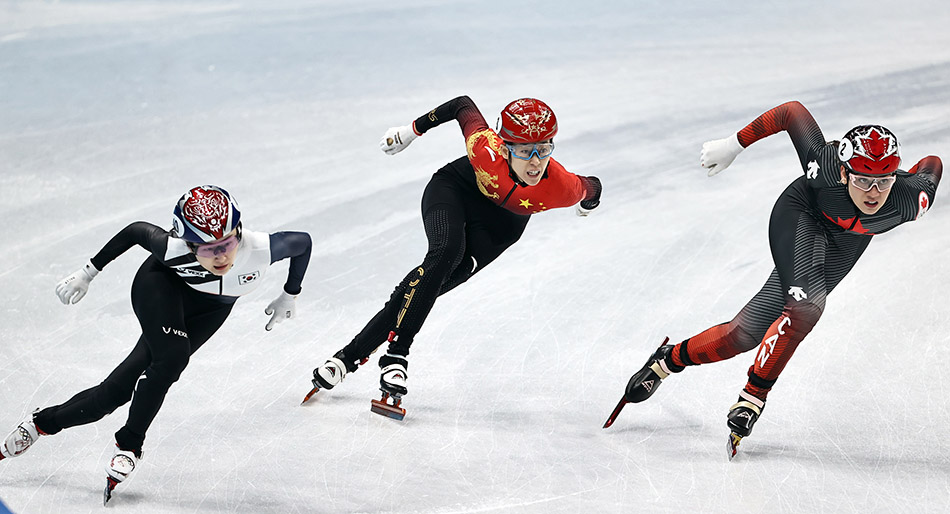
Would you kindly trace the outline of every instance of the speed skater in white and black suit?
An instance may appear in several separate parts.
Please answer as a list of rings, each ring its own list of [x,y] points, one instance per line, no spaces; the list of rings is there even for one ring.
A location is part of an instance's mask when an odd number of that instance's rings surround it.
[[[143,331],[131,352],[102,383],[77,394],[64,403],[39,410],[15,429],[0,445],[0,459],[21,455],[42,435],[56,434],[63,429],[97,421],[131,400],[127,422],[115,435],[116,451],[106,468],[107,474],[106,502],[114,487],[133,471],[141,454],[147,430],[158,412],[171,385],[177,381],[194,353],[215,333],[229,315],[237,298],[257,288],[272,263],[290,258],[289,273],[281,294],[264,312],[272,317],[264,328],[269,331],[277,323],[295,316],[295,297],[300,293],[311,251],[311,238],[306,232],[279,232],[271,234],[242,230],[241,214],[236,201],[223,189],[216,186],[198,186],[184,194],[175,207],[171,233],[147,222],[134,222],[118,233],[81,269],[60,282],[55,291],[65,305],[75,303],[82,299],[94,277],[109,263],[136,244],[152,253],[136,272],[131,289],[132,307]]]
[[[700,160],[711,176],[726,168],[744,148],[764,138],[786,130],[797,152],[803,174],[793,181],[775,202],[769,225],[769,242],[775,266],[764,286],[731,321],[716,325],[675,345],[660,345],[641,370],[630,378],[623,398],[605,425],[609,427],[624,404],[645,401],[669,374],[683,371],[686,367],[721,361],[758,347],[756,358],[748,372],[748,381],[728,414],[730,457],[734,456],[740,439],[749,435],[764,407],[767,395],[797,348],[821,317],[829,294],[851,270],[874,236],[891,230],[900,225],[920,218],[932,205],[942,174],[942,161],[936,156],[926,156],[906,171],[899,168],[901,161],[897,137],[881,125],[860,125],[849,130],[840,141],[827,142],[815,119],[800,102],[788,102],[765,112],[731,137],[705,143]]]

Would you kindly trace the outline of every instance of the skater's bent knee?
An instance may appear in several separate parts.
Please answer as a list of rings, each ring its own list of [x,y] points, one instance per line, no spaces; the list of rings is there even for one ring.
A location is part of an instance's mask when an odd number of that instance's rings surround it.
[[[181,374],[187,366],[189,362],[189,355],[184,355],[164,359],[159,362],[155,362],[146,373],[147,377],[151,379],[161,381],[170,384],[175,382],[179,379]]]
[[[130,401],[133,394],[133,388],[124,388],[117,384],[104,382],[103,387],[100,394],[96,395],[95,399],[95,403],[102,416],[110,414],[119,407]]]
[[[823,312],[823,307],[815,303],[809,302],[797,302],[797,303],[786,306],[785,310],[786,314],[794,324],[800,326],[804,325],[813,327],[820,318]]]

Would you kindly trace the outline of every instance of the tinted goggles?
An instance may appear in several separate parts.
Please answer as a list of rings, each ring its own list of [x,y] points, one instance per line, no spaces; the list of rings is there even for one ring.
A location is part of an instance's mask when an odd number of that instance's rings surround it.
[[[552,155],[555,147],[553,142],[547,142],[545,143],[538,143],[516,144],[506,143],[506,146],[513,157],[527,161],[536,155],[539,159],[543,159]]]
[[[241,242],[238,233],[227,238],[207,244],[190,244],[188,245],[192,252],[198,256],[205,258],[213,258],[221,254],[225,254],[233,250]]]

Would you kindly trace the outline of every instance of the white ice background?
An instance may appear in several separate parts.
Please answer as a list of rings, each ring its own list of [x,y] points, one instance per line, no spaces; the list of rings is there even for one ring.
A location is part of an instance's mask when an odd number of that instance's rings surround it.
[[[555,2],[396,0],[227,2],[3,1],[0,8],[0,427],[4,434],[36,408],[56,404],[101,381],[132,347],[140,331],[128,302],[130,282],[146,251],[135,248],[107,266],[78,305],[60,305],[52,289],[129,222],[143,219],[169,228],[173,203],[189,186],[218,183],[238,197],[249,230],[308,230],[315,245],[295,318],[266,333],[264,307],[279,293],[287,263],[279,264],[260,290],[240,300],[226,324],[194,357],[151,427],[139,471],[118,489],[109,510],[132,513],[227,512],[271,513],[406,512],[950,512],[950,360],[947,288],[950,202],[945,184],[924,219],[875,238],[865,255],[830,298],[823,316],[778,381],[764,415],[734,461],[725,461],[726,412],[742,387],[755,352],[673,376],[647,403],[628,406],[611,429],[600,429],[628,380],[665,335],[678,342],[730,317],[762,286],[772,267],[767,240],[768,215],[777,196],[801,171],[787,135],[777,135],[748,148],[727,171],[711,179],[698,164],[701,142],[727,136],[775,104],[798,99],[809,108],[830,140],[861,123],[883,123],[901,137],[905,169],[927,154],[950,158],[950,9],[941,1],[789,2],[709,2],[674,0]],[[430,174],[465,151],[457,123],[439,126],[393,158],[378,149],[381,134],[462,93],[472,97],[492,125],[503,104],[522,95],[543,98],[559,116],[557,159],[573,172],[602,178],[603,205],[585,220],[566,208],[533,217],[522,240],[468,283],[439,300],[412,348],[403,423],[370,413],[379,378],[374,362],[302,407],[312,369],[350,340],[426,252],[418,205]],[[128,410],[124,406],[102,421],[43,438],[24,456],[0,462],[0,496],[15,513],[100,513],[105,463]]]

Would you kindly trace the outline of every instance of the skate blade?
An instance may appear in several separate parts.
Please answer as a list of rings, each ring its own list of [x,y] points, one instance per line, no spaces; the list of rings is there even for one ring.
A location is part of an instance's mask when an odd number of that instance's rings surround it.
[[[380,400],[371,400],[371,411],[378,414],[397,420],[403,420],[406,413],[405,409],[400,407],[401,402],[401,398],[393,397],[393,404],[390,404],[386,401],[391,397],[385,392]]]
[[[603,426],[603,429],[610,427],[614,422],[624,406],[628,403],[623,396],[620,401],[615,408]]]
[[[730,461],[736,456],[738,447],[743,437],[739,435],[734,432],[731,432],[728,439],[727,444],[727,454]]]
[[[309,400],[320,390],[318,387],[314,387],[303,399],[300,404],[303,405]]]
[[[110,477],[107,477],[107,483],[103,495],[103,506],[106,506],[111,499],[112,495],[112,491],[114,490],[118,483],[117,481]]]

